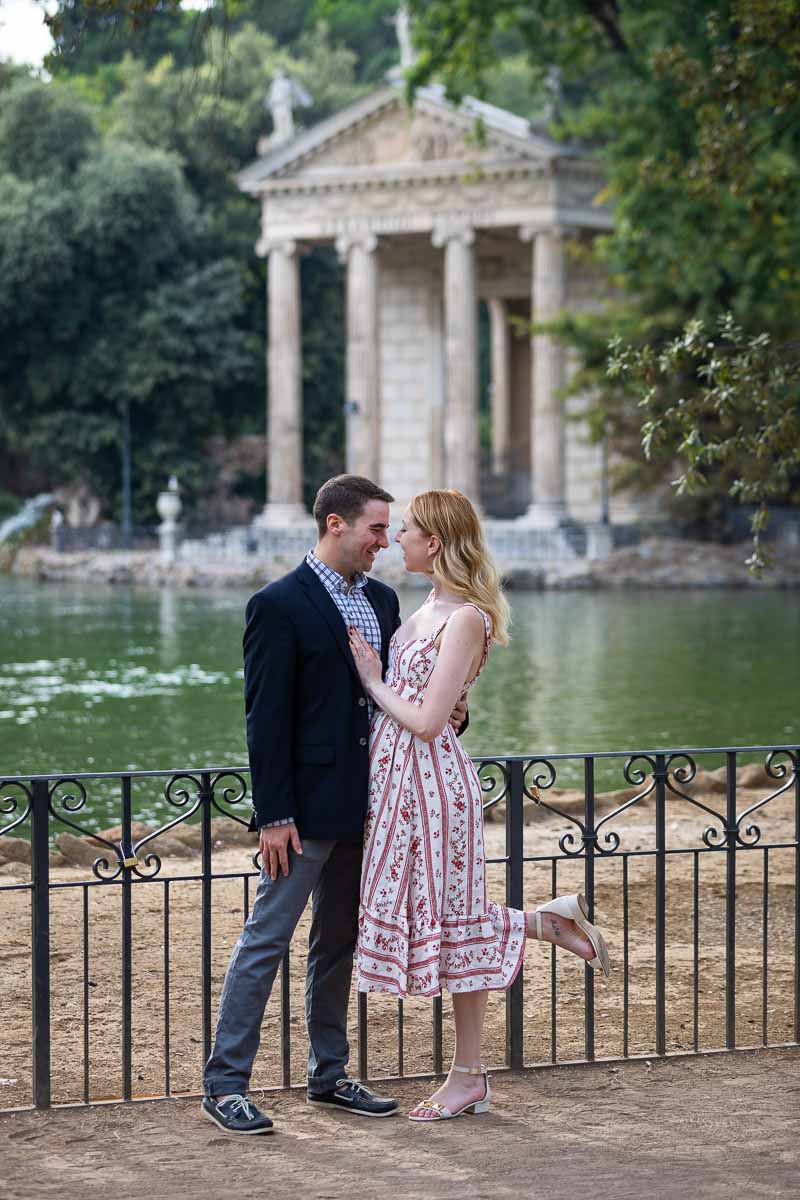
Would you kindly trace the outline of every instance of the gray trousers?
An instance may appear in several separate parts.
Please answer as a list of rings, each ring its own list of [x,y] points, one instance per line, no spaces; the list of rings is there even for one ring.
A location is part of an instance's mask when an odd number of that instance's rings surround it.
[[[309,1044],[308,1091],[318,1093],[331,1089],[344,1074],[349,1055],[347,1016],[354,952],[356,946],[362,849],[361,842],[304,839],[302,856],[289,849],[289,875],[272,880],[263,870],[252,910],[232,954],[223,985],[213,1049],[203,1072],[204,1093],[213,1096],[246,1092],[259,1045],[264,1012],[279,967],[310,896],[314,896],[309,939],[305,997]]]

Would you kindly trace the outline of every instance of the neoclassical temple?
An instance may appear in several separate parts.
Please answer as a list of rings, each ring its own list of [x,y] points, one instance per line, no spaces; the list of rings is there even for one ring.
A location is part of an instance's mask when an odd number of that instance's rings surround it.
[[[583,406],[580,397],[562,398],[571,365],[563,344],[544,333],[530,334],[530,322],[544,322],[563,310],[586,310],[604,299],[609,287],[588,254],[594,236],[611,228],[611,214],[597,199],[604,183],[587,153],[558,144],[527,120],[472,99],[455,108],[436,85],[419,90],[412,111],[407,108],[400,83],[390,83],[310,129],[296,130],[291,116],[292,82],[279,76],[271,93],[275,133],[259,145],[260,157],[238,175],[239,187],[262,204],[258,252],[268,258],[268,501],[263,518],[266,526],[285,526],[302,515],[302,440],[300,256],[315,243],[334,245],[346,266],[346,469],[375,477],[403,503],[416,491],[435,486],[455,486],[487,508],[486,485],[514,478],[521,492],[517,521],[534,529],[555,529],[568,520],[594,524],[606,515],[602,448],[589,442],[584,423],[574,418]],[[479,305],[485,301],[490,327],[491,462],[482,462],[479,445]]]

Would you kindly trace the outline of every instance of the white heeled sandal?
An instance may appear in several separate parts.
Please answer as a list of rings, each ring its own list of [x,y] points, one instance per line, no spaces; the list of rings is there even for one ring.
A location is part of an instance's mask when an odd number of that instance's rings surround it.
[[[408,1115],[409,1120],[419,1122],[429,1122],[452,1119],[471,1112],[475,1116],[489,1111],[491,1103],[491,1091],[487,1071],[483,1065],[477,1068],[462,1066],[454,1064],[450,1070],[471,1075],[483,1075],[485,1084],[484,1096],[479,1100],[470,1102],[454,1112],[439,1102],[431,1099],[425,1101],[416,1106]],[[429,1115],[413,1115],[417,1113]]]
[[[609,949],[601,933],[588,919],[589,909],[585,897],[580,894],[558,897],[538,907],[534,914],[537,939],[542,940],[541,914],[549,912],[573,920],[589,939],[595,951],[595,957],[588,961],[588,965],[595,971],[601,970],[606,978],[611,972]]]

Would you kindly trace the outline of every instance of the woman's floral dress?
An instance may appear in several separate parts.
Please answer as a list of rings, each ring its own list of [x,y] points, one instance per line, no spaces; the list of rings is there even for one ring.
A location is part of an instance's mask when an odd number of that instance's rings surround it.
[[[356,965],[359,990],[395,992],[400,997],[437,995],[444,986],[452,993],[508,988],[519,970],[525,950],[525,914],[487,899],[481,787],[472,761],[449,726],[432,743],[425,743],[380,710],[372,720],[370,743],[370,796],[366,824]],[[391,643],[387,684],[405,699],[421,705],[437,660],[436,642],[445,625],[434,636]],[[487,636],[478,675],[489,653],[491,620],[481,609]]]

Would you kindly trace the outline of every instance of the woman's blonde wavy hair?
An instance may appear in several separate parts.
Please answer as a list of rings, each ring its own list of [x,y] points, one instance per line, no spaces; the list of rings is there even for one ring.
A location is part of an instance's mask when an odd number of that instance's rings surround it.
[[[492,640],[506,646],[509,641],[510,610],[502,590],[499,573],[488,551],[479,519],[470,501],[457,490],[445,489],[420,493],[411,500],[409,507],[414,520],[427,537],[438,536],[441,546],[433,561],[433,578],[444,588],[474,603],[490,616],[492,623]]]

